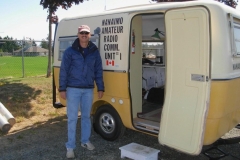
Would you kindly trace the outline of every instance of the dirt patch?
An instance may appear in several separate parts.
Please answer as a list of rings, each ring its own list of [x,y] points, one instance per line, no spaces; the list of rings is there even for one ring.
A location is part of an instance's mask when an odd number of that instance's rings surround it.
[[[67,120],[66,116],[62,116],[44,121],[40,121],[42,122],[32,124],[32,122],[22,122],[11,129],[11,132],[8,134],[0,137],[0,159],[3,160],[34,160],[57,160],[66,159],[65,154],[66,154],[65,143],[67,140],[67,135],[66,130],[67,124]],[[119,148],[132,142],[156,149],[160,150],[159,159],[164,160],[179,160],[177,159],[186,160],[208,160],[209,158],[202,153],[197,156],[193,156],[181,153],[165,146],[159,145],[157,137],[152,136],[131,130],[127,129],[123,137],[113,142],[106,141],[93,131],[92,130],[91,142],[95,145],[96,149],[92,151],[89,151],[81,147],[79,142],[77,145],[75,152],[77,160],[121,160],[121,152]],[[228,155],[220,160],[239,160],[240,154],[239,150],[240,148],[240,143],[234,143],[236,144],[220,145],[218,147],[219,149]],[[77,137],[77,141],[80,142],[80,118],[78,122]],[[219,156],[223,154],[217,150],[213,150],[214,156]],[[235,136],[240,133],[240,129],[234,129]],[[212,146],[204,146],[203,151],[208,149]]]
[[[57,160],[66,159],[65,156],[66,152],[65,143],[67,140],[67,125],[66,108],[55,109],[52,105],[51,88],[51,79],[47,79],[43,77],[37,79],[35,78],[28,80],[9,81],[1,82],[0,89],[0,101],[10,110],[17,120],[17,122],[11,129],[8,134],[3,134],[0,130],[0,160]],[[205,160],[210,159],[202,153],[197,156],[193,156],[181,153],[165,146],[160,145],[157,137],[152,136],[131,130],[127,129],[123,137],[113,142],[106,141],[93,131],[92,132],[91,140],[97,149],[89,151],[81,147],[79,143],[78,143],[75,151],[76,157],[75,159],[94,160],[121,160],[121,153],[119,148],[132,142],[156,149],[160,150],[159,159],[164,160],[193,160]],[[226,157],[221,158],[221,160],[240,160],[240,143],[234,143],[230,144],[219,145],[218,149],[227,153]],[[235,128],[225,135],[223,138],[227,139],[236,137],[240,137],[240,129]],[[77,133],[77,141],[79,142],[80,138],[80,119],[79,117]],[[211,151],[216,157],[224,154],[216,150]],[[214,145],[209,146],[204,146],[203,151],[208,149]],[[21,93],[24,97],[20,97]]]

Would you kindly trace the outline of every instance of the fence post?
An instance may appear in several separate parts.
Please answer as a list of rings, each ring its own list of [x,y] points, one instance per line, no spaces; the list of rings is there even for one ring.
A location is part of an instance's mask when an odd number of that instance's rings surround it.
[[[24,71],[24,57],[23,48],[24,50],[23,45],[23,39],[22,41],[22,69],[23,79],[25,77],[24,74],[25,76]]]

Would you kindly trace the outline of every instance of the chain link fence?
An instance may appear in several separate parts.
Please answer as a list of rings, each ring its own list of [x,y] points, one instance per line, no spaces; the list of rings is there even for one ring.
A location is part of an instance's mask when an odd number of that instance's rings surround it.
[[[48,59],[48,55],[49,51],[46,49],[42,48],[38,46],[29,46],[25,45],[25,46],[18,50],[11,52],[13,53],[4,52],[0,52],[0,79],[13,78],[21,78],[35,76],[47,75]]]

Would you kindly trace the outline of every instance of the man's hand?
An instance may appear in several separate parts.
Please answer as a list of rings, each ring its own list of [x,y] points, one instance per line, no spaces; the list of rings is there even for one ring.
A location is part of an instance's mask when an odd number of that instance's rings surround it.
[[[103,91],[98,91],[98,97],[100,100],[103,96]]]
[[[64,99],[66,99],[66,91],[61,91],[60,93],[60,97]]]

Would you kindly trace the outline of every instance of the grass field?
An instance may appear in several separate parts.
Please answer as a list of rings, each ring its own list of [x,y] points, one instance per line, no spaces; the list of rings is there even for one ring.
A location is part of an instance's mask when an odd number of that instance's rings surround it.
[[[47,71],[48,57],[24,57],[23,61],[22,58],[23,57],[0,57],[0,78],[18,78],[23,77],[23,68],[22,64],[24,61],[24,77],[34,76],[43,75],[47,73]]]

